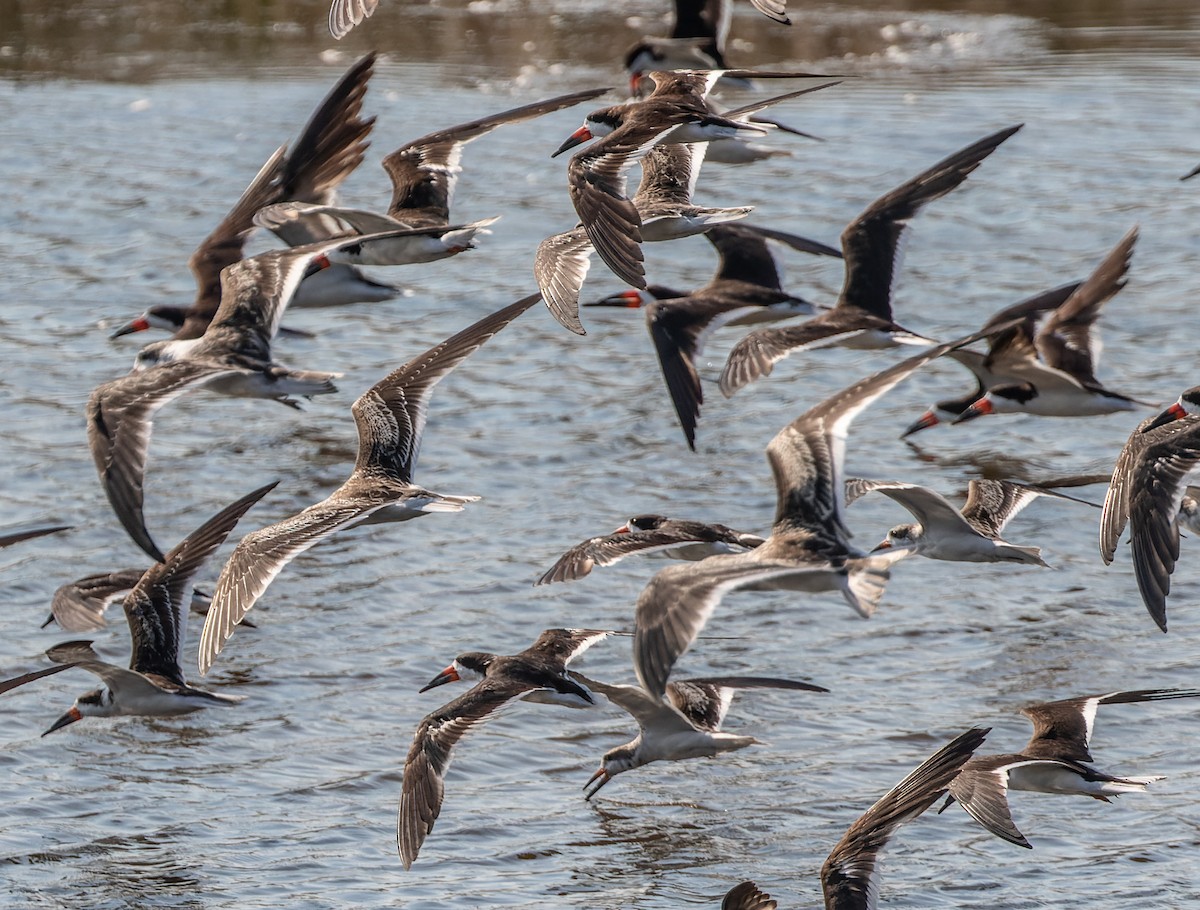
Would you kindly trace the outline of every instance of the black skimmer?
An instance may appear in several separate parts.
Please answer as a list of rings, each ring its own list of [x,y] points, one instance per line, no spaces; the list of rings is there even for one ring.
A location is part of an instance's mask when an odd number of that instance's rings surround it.
[[[363,265],[394,265],[437,261],[474,248],[474,239],[498,219],[492,218],[465,224],[450,224],[450,208],[459,173],[464,146],[506,124],[518,123],[592,99],[610,90],[603,88],[575,92],[540,101],[435,132],[401,146],[384,158],[382,164],[392,183],[391,199],[386,214],[304,202],[284,202],[259,210],[254,222],[275,232],[295,230],[314,223],[313,233],[319,233],[331,220],[338,226],[331,236],[347,236],[410,229],[410,234],[398,234],[394,244],[370,246],[352,261]]]
[[[933,342],[898,325],[892,317],[891,292],[901,236],[908,221],[927,204],[954,190],[1001,144],[1021,128],[1020,124],[993,134],[957,152],[876,200],[844,230],[841,236],[846,276],[835,308],[798,326],[759,330],[742,339],[732,349],[720,379],[720,388],[727,398],[743,386],[771,372],[775,364],[793,352],[819,346],[838,345],[856,348],[877,348],[905,344],[929,344]]]
[[[592,645],[613,633],[603,630],[550,629],[543,632],[532,646],[510,657],[479,651],[460,655],[420,691],[465,679],[479,680],[472,689],[422,719],[417,728],[405,762],[397,828],[397,846],[404,869],[410,869],[440,812],[444,796],[444,780],[453,748],[463,736],[502,709],[521,699],[583,708],[595,703],[589,691],[565,672],[568,663]]]
[[[984,333],[975,333],[962,339],[933,347],[843,389],[802,414],[773,438],[765,450],[777,485],[777,508],[771,534],[761,546],[745,554],[713,556],[698,562],[668,567],[654,576],[638,598],[635,615],[634,664],[640,683],[652,695],[662,695],[673,664],[690,646],[726,593],[746,587],[814,592],[839,591],[859,616],[870,617],[883,594],[891,564],[908,554],[900,549],[869,556],[852,547],[843,517],[844,499],[843,460],[848,427],[859,413],[926,363],[949,351],[980,339]]]
[[[1179,520],[1181,511],[1186,511],[1190,523],[1194,504],[1183,502],[1187,496],[1186,478],[1200,465],[1200,386],[1185,391],[1172,406],[1158,416],[1145,419],[1131,434],[1116,462],[1101,516],[1100,551],[1105,564],[1111,564],[1119,540],[1128,522],[1133,563],[1140,594],[1150,614],[1163,633],[1167,631],[1166,601],[1179,552]]]
[[[608,567],[635,553],[658,553],[668,558],[694,561],[721,553],[744,552],[763,544],[764,538],[721,525],[648,514],[636,516],[610,534],[591,538],[569,549],[534,584],[540,585],[577,580],[587,576],[595,566]]]
[[[128,670],[105,662],[92,650],[90,642],[69,642],[50,649],[46,655],[56,663],[80,667],[99,676],[105,685],[84,695],[46,731],[47,735],[87,716],[149,715],[154,716],[178,715],[213,706],[227,706],[241,702],[244,697],[214,693],[188,685],[181,666],[180,655],[185,635],[188,611],[185,602],[190,599],[193,577],[223,542],[246,511],[277,485],[273,482],[245,496],[211,518],[167,554],[162,562],[150,567],[123,601],[132,639],[132,655]],[[26,681],[48,675],[53,671],[40,671],[22,678]],[[0,685],[0,692],[16,687],[10,683]]]
[[[902,439],[932,427],[951,423],[993,386],[1009,381],[1014,377],[1005,373],[1006,351],[1013,350],[1015,341],[1023,336],[1026,344],[1032,344],[1039,318],[1061,305],[1079,288],[1081,283],[1071,283],[1042,293],[997,312],[983,325],[984,330],[1020,318],[1019,323],[989,339],[987,355],[970,349],[961,349],[948,355],[972,372],[976,384],[974,389],[956,398],[940,400],[932,405],[900,435]]]
[[[917,818],[944,794],[951,782],[991,730],[975,728],[960,735],[932,755],[879,800],[850,826],[823,863],[820,876],[826,910],[875,910],[878,904],[880,875],[877,867],[883,850],[900,826]],[[736,886],[726,894],[722,910],[773,910],[777,905],[750,880]]]
[[[847,503],[875,490],[891,498],[913,514],[918,522],[894,526],[876,549],[908,548],[915,554],[938,560],[977,562],[1011,562],[1046,566],[1038,547],[1012,545],[1001,538],[1004,528],[1018,513],[1039,496],[1050,496],[1099,507],[1084,500],[1043,487],[998,480],[974,479],[969,482],[967,499],[961,510],[956,508],[942,495],[927,487],[894,481],[855,479],[847,480]]]
[[[600,301],[597,305],[644,306],[647,326],[655,346],[664,380],[689,447],[694,451],[696,427],[704,395],[695,363],[712,333],[725,325],[750,325],[817,311],[811,302],[782,291],[779,274],[766,240],[774,239],[804,252],[841,257],[832,247],[779,231],[738,224],[713,227],[706,235],[721,257],[717,273],[705,287],[686,294],[655,286],[642,291],[627,291]]]
[[[278,574],[293,558],[335,533],[356,525],[405,521],[433,512],[457,512],[481,497],[437,494],[412,483],[431,396],[438,383],[497,333],[542,298],[535,293],[488,316],[406,363],[363,393],[352,407],[359,438],[359,453],[350,477],[325,499],[284,520],[249,534],[239,542],[216,583],[200,642],[199,671],[204,676],[238,624]]]
[[[271,342],[284,312],[303,277],[337,255],[338,248],[370,242],[371,238],[351,238],[268,252],[232,263],[222,271],[222,304],[200,339],[160,341],[147,346],[138,355],[133,373],[93,389],[87,405],[88,442],[104,489],[121,523],[136,543],[151,557],[161,562],[162,554],[146,528],[143,512],[143,484],[154,415],[163,406],[191,389],[205,388],[231,396],[268,398],[298,408],[295,398],[335,392],[334,373],[291,370],[272,360]]]
[[[289,153],[284,145],[268,160],[221,223],[195,250],[188,264],[197,284],[197,296],[189,307],[157,305],[112,333],[113,338],[151,328],[168,329],[176,340],[201,337],[221,303],[221,271],[244,257],[244,244],[255,227],[254,216],[260,208],[287,200],[330,205],[341,182],[362,162],[375,118],[362,118],[361,110],[376,57],[372,52],[358,61],[346,72],[314,112]],[[391,299],[399,289],[371,280],[348,264],[339,264],[328,270],[331,274],[319,277],[308,295],[310,304],[342,303]],[[289,245],[302,245],[325,237],[291,235]],[[305,292],[300,293],[298,302],[304,303]]]
[[[562,143],[552,157],[599,136],[598,141],[573,156],[568,166],[568,185],[572,201],[589,241],[609,269],[625,282],[641,289],[646,286],[641,248],[641,217],[633,201],[626,196],[627,174],[631,166],[657,144],[703,142],[735,135],[744,131],[763,134],[766,128],[741,119],[769,104],[795,96],[792,92],[722,115],[715,114],[706,102],[707,94],[721,74],[752,75],[761,78],[826,78],[817,74],[710,70],[706,71],[652,72],[655,89],[646,99],[604,108],[588,114],[583,125]]]
[[[760,743],[752,737],[721,732],[720,727],[736,692],[743,689],[764,688],[829,692],[826,688],[798,681],[763,677],[720,677],[691,679],[668,682],[663,695],[651,695],[640,687],[602,683],[572,672],[573,677],[631,715],[638,722],[639,732],[635,740],[604,753],[599,768],[584,786],[588,801],[616,775],[655,761],[670,761],[713,756]]]
[[[0,533],[0,549],[24,541],[72,529],[72,526],[53,526],[47,527],[15,530]]]
[[[1093,416],[1135,409],[1136,405],[1149,404],[1105,388],[1094,374],[1100,344],[1093,336],[1093,328],[1103,304],[1123,288],[1138,230],[1137,226],[1129,231],[1074,293],[1050,314],[1032,339],[1027,332],[1014,332],[1001,351],[990,354],[986,365],[993,371],[1013,377],[1012,381],[993,386],[952,422],[959,423],[989,414],[1015,413],[1048,416]]]
[[[1144,791],[1149,783],[1164,779],[1158,776],[1121,778],[1110,775],[1089,766],[1093,759],[1089,749],[1097,710],[1103,704],[1125,704],[1181,698],[1200,697],[1200,689],[1151,689],[1085,696],[1028,706],[1020,711],[1033,722],[1034,734],[1020,753],[979,756],[966,763],[949,788],[949,795],[940,812],[956,801],[977,821],[990,832],[1014,844],[1031,849],[1031,845],[1013,822],[1007,798],[1008,789],[1091,797],[1106,802],[1123,793]]]

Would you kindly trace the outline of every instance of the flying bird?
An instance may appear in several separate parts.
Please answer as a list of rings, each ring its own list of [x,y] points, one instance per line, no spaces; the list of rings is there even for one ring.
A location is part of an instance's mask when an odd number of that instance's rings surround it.
[[[217,581],[200,641],[199,672],[204,676],[236,627],[279,573],[299,554],[339,531],[362,524],[406,521],[431,512],[456,512],[480,497],[434,493],[413,483],[413,477],[432,394],[438,383],[497,333],[542,298],[535,293],[488,316],[406,363],[367,390],[351,407],[360,439],[357,459],[350,477],[327,498],[280,522],[250,533],[239,542]]]
[[[1013,822],[1007,799],[1009,789],[1091,797],[1104,802],[1123,793],[1144,791],[1149,784],[1163,777],[1115,777],[1090,766],[1093,760],[1089,750],[1096,714],[1101,705],[1134,703],[1200,696],[1200,689],[1151,689],[1092,695],[1032,705],[1020,710],[1034,725],[1034,734],[1020,753],[979,756],[966,763],[949,787],[949,795],[940,812],[956,801],[977,821],[990,832],[1016,845],[1032,849],[1031,845]]]
[[[604,630],[552,629],[544,631],[532,646],[510,657],[484,652],[461,654],[420,691],[464,679],[479,680],[472,689],[423,718],[418,726],[405,762],[397,828],[397,847],[405,870],[411,867],[441,810],[444,797],[444,780],[453,748],[463,736],[504,708],[521,699],[578,707],[589,706],[595,702],[588,690],[569,676],[565,667],[588,648],[613,633]]]

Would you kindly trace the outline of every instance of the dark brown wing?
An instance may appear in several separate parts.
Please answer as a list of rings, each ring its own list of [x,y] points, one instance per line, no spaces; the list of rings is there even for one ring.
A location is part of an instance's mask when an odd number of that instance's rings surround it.
[[[179,660],[185,634],[194,575],[224,541],[245,512],[277,485],[274,481],[246,495],[216,514],[169,552],[163,561],[147,570],[124,601],[124,609],[132,637],[132,653],[130,669],[143,674],[158,674],[180,685],[186,684]]]
[[[154,559],[160,562],[165,558],[147,530],[143,513],[143,484],[154,414],[167,403],[187,391],[228,372],[216,366],[195,361],[184,360],[166,363],[153,368],[133,373],[97,387],[90,395],[86,409],[89,446],[106,494],[119,520],[136,544]]]
[[[826,692],[830,690],[818,686],[798,681],[766,677],[742,676],[730,676],[686,679],[668,682],[666,692],[667,699],[692,724],[699,729],[714,732],[719,730],[736,690],[762,688]]]
[[[1018,125],[995,133],[953,154],[875,201],[843,231],[841,239],[847,275],[838,302],[838,307],[853,307],[889,321],[893,318],[890,297],[899,248],[899,240],[906,224],[924,205],[943,196],[958,186],[1003,142],[1022,127]]]
[[[419,724],[405,762],[397,828],[397,844],[400,857],[405,869],[410,868],[440,812],[444,796],[444,778],[451,759],[451,751],[461,738],[500,709],[517,700],[534,687],[518,683],[486,679],[468,692],[427,716]]]
[[[484,318],[405,364],[374,385],[355,402],[352,409],[359,435],[359,451],[355,467],[356,472],[384,472],[406,483],[411,483],[432,393],[437,384],[475,351],[513,320],[541,300],[541,295],[535,293]]]
[[[1200,696],[1200,689],[1152,689],[1126,691],[1083,696],[1025,707],[1020,712],[1033,722],[1034,733],[1022,754],[1029,757],[1091,763],[1090,743],[1099,706],[1106,704],[1126,704],[1194,697]]]
[[[551,662],[558,671],[564,670],[569,663],[593,645],[613,634],[611,631],[590,629],[550,629],[542,632],[533,645],[514,656],[537,658]]]
[[[769,894],[759,889],[753,881],[745,881],[733,887],[725,896],[722,903],[722,910],[777,910],[777,902],[771,898]]]
[[[49,527],[19,530],[0,534],[0,549],[25,540],[32,539],[72,529],[71,526],[54,526]]]
[[[855,821],[831,852],[822,867],[821,876],[826,910],[870,910],[876,906],[878,898],[878,859],[891,837],[900,826],[918,817],[943,794],[972,754],[983,742],[989,730],[976,728],[961,734],[920,765]]]
[[[1066,373],[1085,386],[1099,385],[1094,373],[1098,347],[1092,336],[1092,328],[1104,303],[1124,287],[1134,244],[1138,236],[1138,228],[1134,227],[1118,243],[1092,274],[1080,285],[1072,296],[1052,313],[1036,336],[1036,345],[1044,361],[1050,366]]]
[[[401,147],[383,159],[382,165],[393,183],[393,195],[387,211],[388,215],[413,227],[449,224],[449,210],[460,167],[463,146],[505,124],[525,121],[596,97],[610,90],[606,87],[570,93],[519,107],[432,133]]]

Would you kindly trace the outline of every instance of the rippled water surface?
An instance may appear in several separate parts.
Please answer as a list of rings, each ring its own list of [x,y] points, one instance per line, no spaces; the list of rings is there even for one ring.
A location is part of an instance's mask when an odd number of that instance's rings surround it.
[[[793,675],[828,686],[830,695],[757,691],[738,698],[727,726],[769,743],[719,760],[654,765],[616,779],[589,805],[579,791],[605,750],[630,738],[630,720],[609,707],[586,713],[529,705],[496,720],[458,749],[441,818],[411,872],[400,869],[393,838],[403,759],[417,721],[453,693],[415,691],[461,650],[516,651],[550,626],[629,628],[636,595],[662,563],[631,559],[571,586],[530,587],[561,550],[638,512],[661,511],[766,532],[775,496],[762,449],[778,429],[829,393],[899,355],[832,350],[785,360],[770,378],[726,402],[712,383],[738,331],[719,332],[708,347],[698,453],[686,451],[639,313],[586,310],[587,338],[569,336],[539,306],[489,343],[437,389],[416,480],[435,489],[484,497],[465,513],[348,532],[296,560],[276,581],[205,682],[247,702],[176,719],[87,720],[44,739],[38,736],[94,680],[74,670],[3,696],[0,844],[10,907],[27,908],[712,907],[734,882],[753,876],[787,907],[817,904],[819,865],[848,824],[938,745],[971,724],[993,725],[992,751],[1017,750],[1029,735],[1021,704],[1091,692],[1198,684],[1196,543],[1185,539],[1165,637],[1145,615],[1124,549],[1107,569],[1096,555],[1096,510],[1041,500],[1010,527],[1013,542],[1042,545],[1053,570],[908,560],[898,568],[877,616],[861,621],[835,595],[733,594],[679,671]],[[186,260],[273,149],[292,135],[358,51],[383,49],[366,105],[378,118],[369,160],[344,188],[347,203],[382,208],[389,190],[377,160],[427,131],[556,93],[624,80],[616,60],[633,37],[664,28],[644,5],[566,4],[385,2],[379,13],[337,50],[323,34],[323,4],[190,12],[175,25],[160,5],[24,9],[0,26],[4,278],[0,326],[1,526],[63,521],[75,531],[0,551],[0,670],[6,678],[44,664],[41,651],[71,635],[37,628],[59,583],[144,561],[111,515],[86,448],[82,411],[89,390],[127,369],[137,339],[107,340],[107,331],[152,303],[191,299]],[[1200,30],[1192,3],[1064,4],[1053,21],[1013,4],[962,4],[960,9],[800,7],[790,33],[738,8],[737,63],[816,67],[857,77],[778,112],[825,142],[778,140],[794,153],[750,168],[705,167],[701,193],[714,204],[756,204],[754,220],[830,242],[871,200],[956,149],[1012,122],[1027,124],[955,192],[913,220],[895,300],[899,320],[937,338],[966,333],[1006,304],[1086,274],[1133,223],[1142,225],[1128,287],[1104,309],[1102,380],[1135,397],[1164,402],[1194,383],[1200,183],[1177,181],[1200,160]],[[274,478],[282,484],[242,522],[250,531],[322,498],[348,474],[356,445],[349,403],[389,370],[485,314],[530,292],[536,242],[574,223],[561,162],[547,157],[583,114],[569,111],[495,133],[468,148],[455,206],[459,218],[504,216],[477,251],[440,263],[379,274],[411,288],[404,299],[349,309],[289,313],[286,322],[318,336],[278,342],[287,363],[344,372],[338,395],[316,399],[304,412],[199,394],[169,404],[156,422],[146,496],[148,526],[169,546],[234,498]],[[1018,793],[1013,813],[1037,849],[1028,853],[991,837],[957,809],[905,827],[884,860],[884,903],[895,907],[1200,906],[1198,706],[1180,702],[1104,709],[1094,738],[1101,768],[1169,779],[1114,804]],[[1137,414],[1085,419],[992,418],[900,443],[897,435],[933,399],[955,395],[968,379],[950,362],[930,367],[860,417],[849,435],[848,473],[918,481],[951,493],[979,474],[1034,479],[1110,467]],[[705,283],[714,265],[709,244],[699,238],[646,248],[651,279],[685,288]],[[790,289],[821,302],[836,298],[841,266],[783,253]],[[883,497],[854,505],[849,521],[865,547],[907,515]],[[591,650],[581,667],[600,678],[631,679],[627,639],[614,639]],[[129,637],[116,609],[97,649],[123,661]],[[622,289],[596,264],[586,297]]]

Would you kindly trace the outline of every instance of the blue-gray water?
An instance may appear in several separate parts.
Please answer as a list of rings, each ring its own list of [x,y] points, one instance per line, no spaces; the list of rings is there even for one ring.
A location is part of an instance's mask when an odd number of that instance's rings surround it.
[[[571,586],[529,586],[563,549],[638,512],[661,511],[766,531],[775,497],[763,450],[774,432],[825,395],[900,355],[825,351],[781,362],[773,376],[726,402],[709,380],[696,455],[686,451],[639,313],[586,310],[587,338],[569,336],[538,307],[478,352],[436,390],[417,479],[434,489],[485,497],[464,513],[348,532],[294,561],[236,634],[205,683],[249,697],[242,706],[167,720],[87,720],[42,740],[39,735],[94,679],[74,670],[3,696],[0,851],[12,908],[712,907],[733,883],[751,876],[789,907],[819,903],[818,867],[859,813],[940,744],[971,724],[992,724],[991,751],[1019,749],[1029,735],[1021,704],[1113,689],[1197,685],[1196,542],[1186,539],[1169,606],[1170,635],[1157,632],[1140,602],[1124,545],[1110,568],[1098,561],[1095,509],[1043,500],[1016,519],[1008,539],[1042,546],[1053,570],[909,560],[899,566],[877,616],[861,621],[834,595],[739,594],[728,597],[678,671],[796,675],[830,687],[831,695],[757,692],[738,698],[726,726],[769,743],[717,760],[651,766],[616,779],[589,805],[579,791],[604,751],[633,735],[625,715],[520,705],[458,748],[442,815],[411,872],[400,869],[393,838],[401,766],[417,721],[457,692],[415,693],[460,650],[520,650],[546,626],[630,627],[636,594],[662,563],[632,559]],[[938,338],[968,332],[1001,306],[1086,274],[1133,223],[1142,225],[1128,287],[1104,309],[1101,378],[1114,389],[1162,403],[1194,383],[1200,181],[1178,182],[1200,154],[1200,22],[1179,3],[1144,27],[1087,19],[1068,28],[1014,15],[806,10],[827,32],[857,34],[862,53],[787,56],[768,22],[739,7],[734,31],[777,51],[768,61],[857,73],[856,78],[778,112],[825,143],[780,140],[795,154],[749,168],[705,167],[703,201],[758,205],[754,220],[830,242],[874,198],[961,146],[1012,122],[1027,124],[956,191],[913,220],[894,302],[900,322]],[[397,11],[382,8],[338,58],[319,34],[277,66],[239,56],[223,67],[153,58],[172,78],[144,83],[28,77],[0,83],[7,203],[0,214],[4,259],[0,352],[0,526],[62,520],[75,531],[0,551],[3,677],[43,665],[42,650],[73,635],[38,629],[54,587],[76,577],[145,561],[112,517],[86,448],[82,411],[89,389],[125,371],[137,343],[108,341],[106,331],[155,302],[191,300],[186,260],[276,145],[290,138],[378,23],[396,32]],[[169,404],[156,422],[146,496],[148,526],[168,547],[234,498],[275,477],[281,486],[247,517],[234,538],[322,498],[347,475],[356,449],[350,402],[384,373],[481,316],[530,292],[535,243],[573,224],[562,162],[546,156],[580,121],[582,109],[499,131],[467,148],[454,211],[461,219],[504,215],[478,250],[438,264],[380,274],[412,287],[411,297],[382,304],[287,316],[319,337],[278,343],[285,362],[345,372],[338,395],[316,399],[305,412],[199,394]],[[1168,779],[1112,804],[1017,793],[1013,813],[1037,849],[1026,852],[989,836],[958,809],[903,828],[883,861],[883,902],[897,907],[1200,906],[1197,705],[1181,702],[1102,709],[1094,742],[1100,768]],[[378,117],[370,158],[342,194],[350,204],[382,207],[389,191],[377,159],[429,130],[567,90],[623,81],[615,61],[626,41],[660,25],[615,20],[581,43],[580,23],[605,21],[593,7],[538,22],[529,60],[397,52],[377,68],[366,107]],[[896,438],[932,399],[956,395],[968,376],[952,363],[934,365],[861,416],[849,434],[848,473],[918,481],[952,493],[981,472],[1026,478],[1108,469],[1139,414],[1080,420],[995,418],[919,435],[920,454]],[[665,284],[702,285],[714,266],[709,244],[700,238],[646,248],[650,277]],[[840,265],[783,253],[790,289],[831,303],[841,283]],[[867,498],[849,512],[859,543],[867,546],[908,515],[885,499]],[[627,639],[592,649],[580,667],[601,678],[631,679]],[[472,3],[469,15],[509,37],[539,8]],[[96,647],[124,661],[128,634],[115,607]],[[713,339],[704,373],[712,381],[737,331]],[[585,297],[622,289],[595,264]],[[462,9],[414,6],[423,20]],[[146,63],[106,55],[100,68]]]

